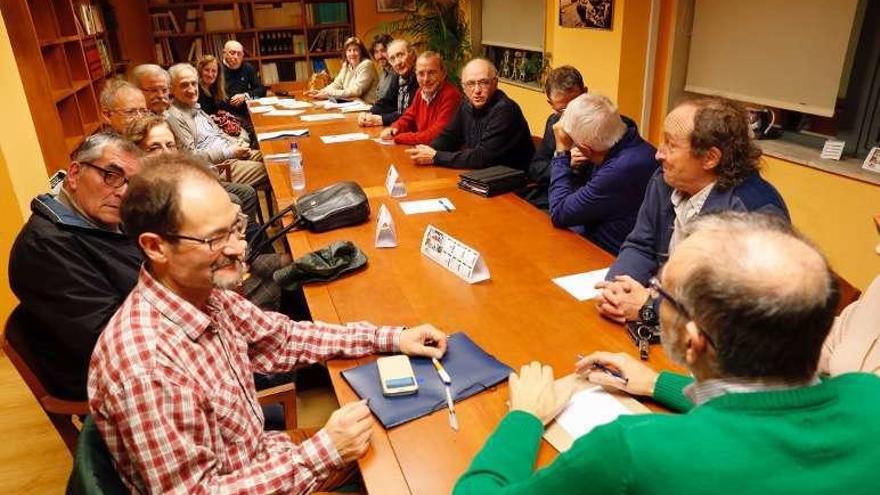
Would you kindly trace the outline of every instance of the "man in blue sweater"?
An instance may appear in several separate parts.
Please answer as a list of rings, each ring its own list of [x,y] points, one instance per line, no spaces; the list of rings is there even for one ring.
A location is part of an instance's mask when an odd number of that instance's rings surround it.
[[[627,118],[622,118],[614,104],[605,96],[594,94],[583,94],[570,102],[561,119],[553,127],[555,138],[555,151],[551,166],[549,197],[551,219],[555,227],[567,227],[584,236],[609,253],[616,254],[633,227],[649,181],[657,167],[654,147],[641,138],[634,122]],[[572,162],[574,149],[585,158],[586,163],[579,165]]]
[[[758,174],[761,151],[750,135],[746,110],[737,103],[722,98],[701,98],[684,102],[672,110],[664,120],[662,140],[656,156],[662,167],[654,175],[649,183],[634,227],[624,243],[604,282],[597,285],[602,291],[598,307],[602,315],[619,322],[638,320],[641,308],[652,305],[646,286],[649,279],[656,274],[675,249],[687,224],[702,214],[726,210],[763,212],[789,218],[785,203],[774,187]]]

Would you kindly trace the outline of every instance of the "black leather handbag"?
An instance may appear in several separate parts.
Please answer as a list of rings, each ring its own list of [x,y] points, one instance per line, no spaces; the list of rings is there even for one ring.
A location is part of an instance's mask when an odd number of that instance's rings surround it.
[[[295,229],[307,229],[314,232],[323,232],[343,227],[362,223],[368,220],[370,216],[370,207],[368,199],[363,189],[356,182],[338,182],[304,195],[288,207],[280,211],[263,225],[260,232],[254,237],[261,237],[267,228],[292,211],[295,216],[295,220],[258,244],[251,249],[249,259],[258,255],[262,248],[269,245],[289,231]]]

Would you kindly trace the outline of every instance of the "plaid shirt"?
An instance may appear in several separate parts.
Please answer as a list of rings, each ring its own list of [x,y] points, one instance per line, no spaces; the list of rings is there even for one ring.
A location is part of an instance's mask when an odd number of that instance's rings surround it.
[[[295,322],[279,314],[263,312],[235,292],[214,290],[202,312],[156,280],[143,268],[137,285],[107,325],[92,356],[88,384],[89,406],[122,478],[131,489],[146,493],[224,493],[249,494],[310,492],[333,471],[344,465],[325,429],[298,446],[283,432],[263,432],[263,418],[254,387],[253,373],[288,371],[299,365],[318,362],[337,356],[356,356],[398,349],[400,327],[377,327],[367,323],[355,323],[344,326],[313,322]]]

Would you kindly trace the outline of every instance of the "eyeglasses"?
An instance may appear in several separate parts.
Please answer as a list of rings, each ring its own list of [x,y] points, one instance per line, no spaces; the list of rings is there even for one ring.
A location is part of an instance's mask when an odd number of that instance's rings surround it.
[[[171,90],[167,87],[161,87],[159,88],[144,88],[143,87],[142,92],[146,93],[157,94],[169,94]]]
[[[133,108],[131,109],[115,110],[111,110],[109,113],[120,114],[127,118],[136,118],[147,115],[151,113],[148,109],[144,108]]]
[[[118,188],[128,183],[129,179],[125,177],[124,173],[106,169],[89,162],[81,161],[78,163],[96,170],[102,175],[102,179],[105,185],[115,188]],[[111,163],[111,166],[119,168],[117,165]]]
[[[649,282],[648,287],[651,293],[651,297],[654,299],[666,300],[678,312],[688,320],[692,320],[693,319],[689,311],[667,291],[662,287],[661,283],[657,277],[652,277]],[[710,335],[701,329],[700,328],[700,333],[702,333],[712,347],[717,348],[714,341]]]
[[[151,154],[157,152],[164,151],[171,152],[179,150],[175,143],[169,143],[165,144],[161,143],[156,143],[147,147],[146,151]]]
[[[248,216],[242,213],[238,213],[236,219],[226,232],[217,235],[211,238],[200,238],[172,233],[167,233],[162,236],[177,240],[187,240],[207,245],[210,251],[215,252],[226,246],[231,242],[243,239],[247,224]]]
[[[482,89],[488,88],[494,81],[496,79],[482,79],[480,80],[463,82],[462,84],[466,90],[470,90],[471,91],[478,87]]]

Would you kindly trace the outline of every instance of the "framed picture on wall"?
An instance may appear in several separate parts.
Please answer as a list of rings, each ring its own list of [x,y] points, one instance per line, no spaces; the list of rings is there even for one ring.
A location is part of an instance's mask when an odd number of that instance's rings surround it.
[[[377,4],[377,12],[381,13],[386,12],[416,12],[416,0],[376,0]]]
[[[559,0],[559,23],[561,27],[578,28],[594,28],[611,30],[613,21],[613,6],[614,0]]]

